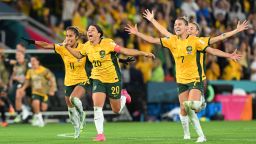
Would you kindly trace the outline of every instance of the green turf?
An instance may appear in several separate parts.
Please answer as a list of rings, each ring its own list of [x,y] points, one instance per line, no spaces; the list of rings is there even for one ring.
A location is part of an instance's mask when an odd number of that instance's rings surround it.
[[[191,126],[192,139],[187,141],[183,140],[181,125],[180,123],[171,122],[137,123],[105,123],[105,133],[107,140],[103,143],[108,144],[168,144],[195,143],[196,139],[196,135],[193,128]],[[25,124],[21,124],[11,125],[6,128],[0,128],[0,144],[74,144],[81,144],[98,143],[92,141],[92,139],[96,133],[93,123],[87,124],[86,130],[77,141],[72,138],[56,136],[62,134],[73,133],[71,124],[49,124],[43,128],[33,127],[29,125]],[[208,140],[207,143],[211,144],[256,144],[256,121],[251,121],[249,122],[206,122],[202,123],[203,128]]]

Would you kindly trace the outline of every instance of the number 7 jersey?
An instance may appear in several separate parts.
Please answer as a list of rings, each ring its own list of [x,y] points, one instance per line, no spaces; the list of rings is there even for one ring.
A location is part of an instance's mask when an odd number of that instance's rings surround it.
[[[64,85],[66,86],[70,86],[75,85],[79,83],[88,81],[88,77],[87,75],[85,65],[86,67],[86,58],[84,57],[80,59],[75,58],[63,45],[59,44],[55,44],[54,47],[55,48],[55,52],[59,54],[61,57],[64,63],[65,69],[65,74]],[[83,44],[79,43],[76,48],[73,49],[79,51],[83,48]]]
[[[197,37],[193,36],[188,36],[186,39],[182,40],[175,35],[170,36],[172,37],[166,38],[162,38],[160,39],[163,46],[168,48],[171,52],[173,56],[175,61],[176,77],[177,83],[186,84],[193,82],[198,82],[203,79],[202,78],[203,72],[203,68],[200,62],[200,51],[203,52],[208,47],[210,38],[208,37],[201,39]]]

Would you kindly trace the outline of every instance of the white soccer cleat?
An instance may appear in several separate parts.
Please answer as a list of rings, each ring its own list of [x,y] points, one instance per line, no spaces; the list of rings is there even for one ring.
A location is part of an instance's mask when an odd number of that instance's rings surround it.
[[[191,139],[190,135],[184,135],[184,140],[190,140]]]
[[[74,139],[78,139],[80,135],[80,128],[78,127],[79,128],[75,128],[74,137]]]
[[[205,142],[207,141],[205,136],[200,136],[199,138],[198,136],[196,143],[200,143]]]
[[[22,120],[26,120],[30,114],[30,112],[26,109],[25,108],[22,112]]]

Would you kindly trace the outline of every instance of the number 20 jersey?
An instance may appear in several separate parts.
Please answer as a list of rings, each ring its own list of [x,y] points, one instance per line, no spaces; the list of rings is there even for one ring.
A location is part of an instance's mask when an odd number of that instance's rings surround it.
[[[114,83],[119,81],[121,80],[120,76],[121,77],[119,65],[117,61],[117,54],[115,51],[116,44],[112,39],[104,38],[99,42],[101,43],[94,45],[92,45],[89,41],[84,44],[84,48],[80,51],[81,54],[85,56],[88,56],[89,60],[92,64],[93,66],[91,74],[91,78],[99,80],[104,83]]]

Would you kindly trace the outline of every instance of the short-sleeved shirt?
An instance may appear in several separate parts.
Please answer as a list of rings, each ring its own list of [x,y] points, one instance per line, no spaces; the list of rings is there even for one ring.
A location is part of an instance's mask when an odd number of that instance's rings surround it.
[[[119,65],[117,59],[117,53],[114,49],[118,46],[117,45],[112,39],[104,38],[102,39],[101,39],[100,43],[95,45],[92,45],[89,41],[85,43],[84,48],[79,52],[84,56],[88,56],[89,61],[92,63],[93,67],[91,72],[91,76],[90,78],[99,80],[100,81],[104,83],[113,83],[117,82],[121,80],[121,75]]]
[[[166,38],[162,38],[160,39],[163,46],[168,48],[171,52],[175,60],[176,76],[177,83],[185,84],[193,82],[202,80],[202,68],[200,64],[200,51],[205,51],[205,50],[208,46],[209,38],[201,39],[197,37],[193,36],[189,36],[185,39],[183,40],[179,38],[175,35],[170,36],[172,37]]]
[[[88,77],[85,68],[86,63],[86,59],[85,57],[80,59],[78,59],[71,54],[63,45],[59,44],[55,44],[54,46],[55,48],[55,52],[58,53],[61,57],[64,63],[65,69],[65,74],[64,85],[66,86],[70,86],[75,85],[82,82],[88,81]],[[79,51],[84,48],[83,44],[81,44],[79,43],[76,48],[73,49]]]
[[[42,96],[47,96],[49,88],[49,83],[48,83],[52,76],[50,70],[42,66],[41,66],[37,69],[29,69],[26,74],[26,81],[27,79],[30,83],[32,88],[32,94],[34,94]]]

